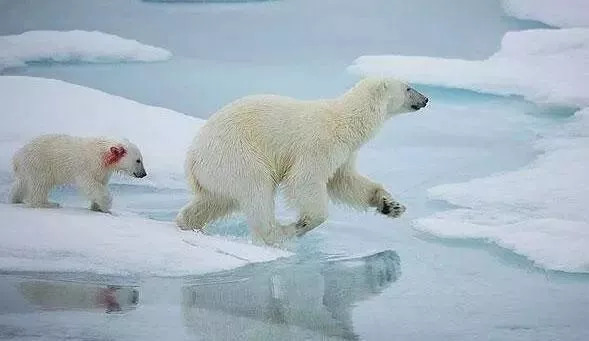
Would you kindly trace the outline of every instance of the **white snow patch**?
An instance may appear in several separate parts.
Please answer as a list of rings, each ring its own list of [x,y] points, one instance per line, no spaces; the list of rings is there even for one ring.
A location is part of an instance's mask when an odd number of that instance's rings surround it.
[[[586,86],[589,82],[589,29],[585,28],[558,29],[540,29],[505,33],[500,50],[486,60],[476,61],[427,57],[399,56],[364,56],[357,59],[348,69],[352,73],[365,75],[397,77],[411,82],[466,89],[503,95],[521,95],[534,102],[584,107],[589,105],[589,97]]]
[[[0,81],[0,112],[4,123],[0,125],[0,173],[11,172],[11,158],[15,151],[30,139],[43,133],[63,133],[81,136],[107,136],[124,137],[138,145],[143,155],[148,177],[141,180],[122,178],[116,181],[131,181],[162,187],[185,188],[183,165],[186,151],[196,133],[204,121],[167,109],[149,106],[96,90],[56,80],[39,78],[14,76],[1,76]]]
[[[447,201],[463,208],[439,213],[431,217],[419,219],[414,222],[416,228],[439,236],[453,238],[479,238],[488,240],[528,258],[538,265],[548,269],[572,272],[589,272],[589,212],[586,208],[589,201],[589,183],[586,178],[589,173],[589,108],[576,113],[572,120],[550,137],[540,141],[539,146],[546,152],[530,165],[522,169],[462,183],[441,185],[430,189],[431,198]]]
[[[501,0],[502,5],[507,14],[520,19],[540,21],[549,25],[559,27],[570,27],[589,26],[589,1],[584,0]]]
[[[4,68],[25,66],[27,62],[41,62],[45,61],[60,62],[81,62],[102,63],[125,62],[150,62],[167,60],[171,57],[171,53],[164,49],[140,43],[134,40],[126,39],[117,36],[96,31],[87,31],[75,30],[73,31],[30,31],[17,35],[0,36],[0,71]]]
[[[261,262],[289,256],[288,252],[272,248],[255,246],[244,242],[238,242],[217,237],[212,237],[191,231],[179,231],[173,223],[152,221],[132,216],[120,216],[98,213],[83,209],[34,209],[11,205],[0,204],[0,215],[3,221],[0,231],[0,269],[10,271],[92,272],[100,274],[117,275],[137,274],[163,276],[178,276],[210,272],[228,269],[254,262]]]

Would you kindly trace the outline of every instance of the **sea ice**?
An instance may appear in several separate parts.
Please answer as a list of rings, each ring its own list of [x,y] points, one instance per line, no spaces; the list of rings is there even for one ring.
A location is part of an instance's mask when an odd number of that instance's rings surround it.
[[[364,75],[380,75],[398,77],[410,82],[466,89],[502,95],[520,95],[534,102],[556,104],[577,107],[589,106],[589,100],[585,86],[589,81],[589,28],[554,29],[539,29],[506,33],[502,40],[500,50],[485,60],[480,61],[426,57],[404,56],[361,56],[347,69],[354,73]]]
[[[140,43],[134,40],[126,39],[117,36],[96,31],[87,31],[76,30],[72,31],[30,31],[16,35],[0,36],[0,72],[3,68],[24,66],[30,62],[79,62],[102,63],[125,62],[150,62],[167,60],[171,57],[171,53],[164,49]]]

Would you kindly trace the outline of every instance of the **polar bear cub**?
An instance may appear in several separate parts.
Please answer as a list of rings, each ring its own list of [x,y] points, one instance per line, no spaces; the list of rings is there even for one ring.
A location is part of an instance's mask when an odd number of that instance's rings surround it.
[[[13,160],[13,167],[16,179],[11,192],[11,203],[21,203],[25,202],[32,207],[58,207],[59,205],[48,201],[48,194],[54,186],[73,183],[77,185],[81,190],[91,201],[90,209],[109,213],[112,199],[107,187],[108,182],[112,173],[118,171],[140,178],[147,176],[143,163],[143,159],[138,147],[127,140],[97,137],[77,137],[65,135],[43,135],[32,140],[15,153]]]
[[[182,229],[201,229],[209,222],[227,215],[236,210],[243,210],[255,238],[271,244],[293,235],[301,236],[319,225],[327,219],[329,198],[363,209],[373,207],[384,216],[397,217],[406,210],[382,186],[357,173],[355,169],[356,152],[365,143],[372,138],[385,121],[395,115],[418,110],[426,106],[428,99],[404,83],[394,79],[368,78],[359,82],[351,89],[338,98],[308,101],[273,95],[260,95],[241,98],[219,110],[203,126],[189,149],[185,164],[186,175],[195,195],[191,202],[182,208],[175,220]],[[283,188],[290,205],[299,211],[298,221],[286,226],[278,226],[274,214],[274,200],[278,184]]]

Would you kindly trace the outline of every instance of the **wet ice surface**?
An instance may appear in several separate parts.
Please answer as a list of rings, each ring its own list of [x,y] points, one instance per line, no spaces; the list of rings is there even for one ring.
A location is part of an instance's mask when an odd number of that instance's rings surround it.
[[[453,207],[445,202],[428,200],[427,190],[433,186],[467,180],[525,166],[537,157],[536,138],[555,129],[573,113],[570,109],[540,107],[521,100],[418,85],[431,99],[431,107],[419,113],[393,119],[359,155],[359,171],[383,183],[410,209],[399,221],[331,206],[329,221],[305,237],[285,246],[296,254],[293,258],[200,276],[167,278],[138,275],[116,277],[85,273],[1,273],[0,278],[0,338],[31,339],[171,339],[262,339],[471,340],[475,339],[516,340],[589,340],[589,276],[542,270],[520,256],[478,240],[443,240],[411,229],[410,221]],[[503,15],[495,2],[454,1],[452,6],[423,2],[371,1],[324,2],[326,8],[312,10],[308,1],[284,1],[286,8],[272,3],[249,5],[245,15],[238,6],[178,7],[132,2],[102,1],[99,6],[66,1],[43,4],[0,2],[5,14],[0,21],[1,34],[14,34],[29,29],[98,29],[171,50],[175,56],[170,62],[150,65],[39,65],[5,72],[61,79],[205,118],[232,98],[255,92],[272,92],[304,98],[335,96],[357,80],[343,71],[350,61],[362,54],[395,53],[483,59],[496,51],[503,32],[523,25],[497,19]],[[185,189],[123,184],[114,184],[114,209],[168,222],[189,197]],[[235,217],[212,226],[207,233],[246,239],[250,237],[242,218]],[[368,29],[379,32],[367,39],[349,29],[349,12],[365,18]],[[52,195],[66,206],[83,207],[87,204],[71,189],[61,189]],[[331,10],[333,21],[314,21],[305,17]],[[332,25],[342,34],[337,40],[322,34]],[[439,27],[445,27],[454,40],[439,40]],[[280,218],[292,219],[292,212],[280,207]],[[150,25],[138,25],[132,18],[150,19]],[[62,18],[63,5],[71,15]],[[254,36],[259,44],[244,46],[250,42]],[[274,49],[288,39],[289,45]]]
[[[352,320],[352,309],[356,303],[379,294],[397,280],[401,272],[398,255],[391,250],[363,257],[305,262],[291,259],[272,264],[261,264],[243,267],[233,271],[180,279],[146,279],[139,283],[109,284],[114,278],[105,278],[94,283],[80,283],[72,281],[52,281],[46,279],[66,277],[62,274],[42,275],[40,280],[35,274],[4,275],[0,283],[0,337],[29,339],[42,335],[46,339],[82,338],[95,339],[121,338],[142,339],[189,339],[193,340],[230,339],[353,339],[357,337]]]

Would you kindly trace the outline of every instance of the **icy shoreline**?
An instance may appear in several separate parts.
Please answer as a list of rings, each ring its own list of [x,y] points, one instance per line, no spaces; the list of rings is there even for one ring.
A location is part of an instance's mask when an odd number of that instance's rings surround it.
[[[440,185],[429,190],[430,198],[448,202],[460,207],[415,220],[413,224],[416,229],[444,238],[485,240],[530,259],[536,266],[551,270],[589,274],[589,219],[585,207],[589,201],[589,186],[585,178],[589,171],[589,163],[586,157],[589,153],[589,96],[586,90],[589,79],[589,28],[569,28],[564,29],[540,29],[507,33],[503,38],[500,50],[486,60],[474,61],[426,57],[396,56],[366,56],[358,58],[348,69],[352,73],[364,75],[383,75],[403,78],[411,82],[472,90],[501,95],[520,95],[541,105],[580,108],[566,123],[555,126],[550,133],[537,141],[536,145],[542,153],[536,161],[521,169],[455,184]]]

